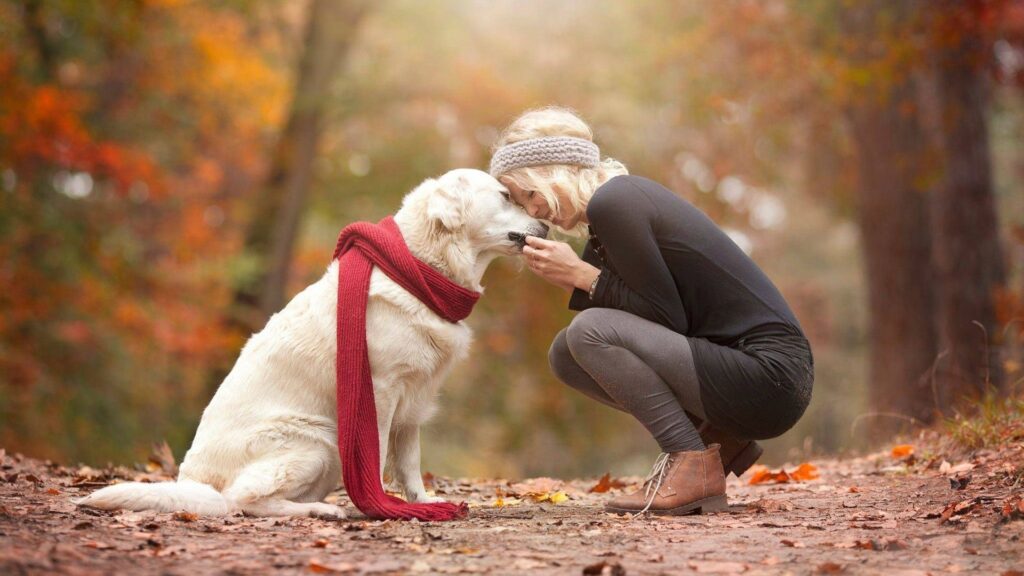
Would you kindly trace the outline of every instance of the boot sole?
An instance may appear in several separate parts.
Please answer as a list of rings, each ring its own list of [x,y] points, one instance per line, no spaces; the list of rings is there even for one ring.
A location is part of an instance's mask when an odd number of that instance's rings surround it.
[[[747,471],[763,455],[763,449],[754,441],[750,441],[729,463],[725,468],[726,476],[730,473],[734,474],[737,478]]]
[[[681,506],[674,508],[661,510],[659,509],[649,509],[648,512],[657,515],[684,515],[699,514],[723,511],[728,509],[728,503],[725,494],[706,498]],[[629,509],[606,506],[605,511],[621,514],[634,514],[639,512],[639,509]]]

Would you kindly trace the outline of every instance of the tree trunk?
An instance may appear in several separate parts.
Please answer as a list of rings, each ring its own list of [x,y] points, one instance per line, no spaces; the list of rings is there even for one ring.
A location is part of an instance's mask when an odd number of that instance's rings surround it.
[[[919,116],[913,76],[903,71],[858,87],[847,112],[858,162],[858,211],[869,296],[869,328],[871,363],[869,389],[871,409],[881,414],[871,428],[876,438],[886,437],[903,421],[885,415],[899,415],[923,422],[933,421],[936,406],[929,376],[936,355],[937,337],[933,319],[933,283],[925,169],[929,149]],[[855,66],[891,57],[874,51],[889,45],[876,36],[901,32],[900,28],[908,26],[909,12],[886,6],[887,2],[875,2],[849,9],[846,15],[856,47],[850,58]],[[892,29],[880,29],[879,22],[884,20]],[[878,13],[887,10],[885,20]]]
[[[258,273],[252,281],[237,288],[235,300],[242,312],[241,321],[250,331],[259,328],[268,316],[280,309],[284,303],[289,271],[312,176],[312,166],[316,155],[331,85],[344,61],[359,23],[364,15],[367,4],[361,0],[313,0],[304,33],[304,46],[296,78],[292,105],[286,125],[275,148],[268,179],[263,189],[254,202],[254,211],[246,233],[245,250],[258,264]]]
[[[936,372],[940,405],[946,409],[965,399],[977,399],[991,383],[993,390],[999,390],[1003,379],[997,349],[993,345],[999,329],[995,320],[994,299],[996,290],[1006,282],[992,183],[990,154],[986,122],[987,96],[986,69],[991,50],[982,37],[980,24],[974,11],[960,2],[946,0],[933,11],[937,18],[934,55],[939,114],[936,122],[941,135],[943,182],[931,195],[933,259],[938,279],[936,315],[941,347],[946,353]]]

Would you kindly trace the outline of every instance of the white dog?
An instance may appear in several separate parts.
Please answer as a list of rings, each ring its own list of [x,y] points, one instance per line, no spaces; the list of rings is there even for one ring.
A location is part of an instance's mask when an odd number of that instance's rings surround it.
[[[321,279],[305,289],[246,343],[237,362],[205,409],[192,445],[181,465],[177,482],[151,484],[132,482],[105,487],[77,502],[95,508],[172,511],[182,510],[207,515],[223,515],[238,511],[261,516],[307,515],[344,518],[344,509],[321,501],[339,483],[341,471],[337,441],[336,388],[336,308],[338,289],[338,261],[333,261]],[[420,470],[419,426],[433,414],[438,387],[454,362],[467,353],[472,335],[464,322],[451,323],[441,318],[378,269],[373,268],[368,295],[366,337],[377,411],[381,466],[394,472],[394,480],[410,502],[438,502],[425,492]],[[482,171],[461,169],[427,180],[406,196],[394,218],[413,254],[458,284],[478,292],[485,269],[496,256],[521,253],[522,245],[510,233],[546,236],[547,228],[509,200],[504,186]]]

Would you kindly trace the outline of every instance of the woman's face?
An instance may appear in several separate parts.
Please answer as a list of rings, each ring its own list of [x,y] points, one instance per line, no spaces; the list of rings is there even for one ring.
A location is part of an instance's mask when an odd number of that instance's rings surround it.
[[[556,185],[553,190],[558,198],[559,212],[553,215],[548,204],[542,195],[533,190],[522,189],[511,177],[503,176],[499,180],[509,189],[511,200],[524,208],[531,217],[548,221],[564,230],[569,230],[575,227],[585,216],[584,212],[576,212],[570,201],[568,193]]]

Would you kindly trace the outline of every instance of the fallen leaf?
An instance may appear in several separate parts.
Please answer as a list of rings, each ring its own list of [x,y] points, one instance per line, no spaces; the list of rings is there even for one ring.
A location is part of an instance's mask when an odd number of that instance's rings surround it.
[[[197,514],[184,511],[178,511],[173,514],[173,519],[184,522],[195,522],[198,518]]]
[[[819,474],[815,465],[805,462],[804,462],[794,471],[789,475],[793,480],[798,482],[807,481],[819,478]]]
[[[1001,522],[1007,522],[1014,520],[1024,519],[1024,500],[1019,494],[1006,500],[1001,509]]]
[[[900,445],[897,445],[892,448],[891,454],[893,458],[900,459],[913,455],[914,451],[914,446],[909,444],[904,444]]]
[[[749,485],[755,485],[769,483],[787,483],[791,480],[789,474],[782,470],[778,472],[773,472],[765,466],[763,469],[759,469],[754,473],[749,481]]]
[[[960,516],[968,513],[975,509],[981,502],[981,499],[976,497],[967,500],[951,503],[946,506],[939,515],[942,523],[950,522],[954,516]]]
[[[434,489],[434,475],[429,472],[425,472],[422,476],[423,481],[425,489]]]
[[[146,465],[146,470],[151,473],[156,472],[161,472],[169,476],[176,476],[178,471],[175,459],[168,444],[165,440],[158,443],[154,443]]]
[[[616,488],[614,489],[624,488],[627,484],[617,479],[612,479],[609,472],[602,476],[595,485],[588,490],[589,493],[603,493],[607,492],[611,489]]]
[[[826,562],[821,564],[816,568],[816,572],[820,574],[836,574],[845,571],[844,566],[833,562]]]
[[[537,503],[550,502],[553,504],[558,504],[567,500],[568,500],[568,496],[565,492],[559,491],[554,493],[550,492],[541,493],[531,492],[526,494],[523,496],[529,498]]]
[[[964,490],[969,483],[972,479],[972,475],[969,473],[961,473],[949,478],[951,489],[958,490]]]
[[[806,546],[803,542],[796,541],[784,539],[780,542],[785,546],[795,548],[805,548]]]
[[[872,539],[856,540],[853,547],[867,550],[882,551],[887,551],[902,550],[907,548],[907,544],[903,540],[895,539],[878,540]]]
[[[493,507],[498,508],[502,508],[508,506],[513,506],[518,504],[521,502],[517,498],[511,497],[506,498],[504,491],[499,487],[495,489],[496,494],[494,504],[493,502]]]

